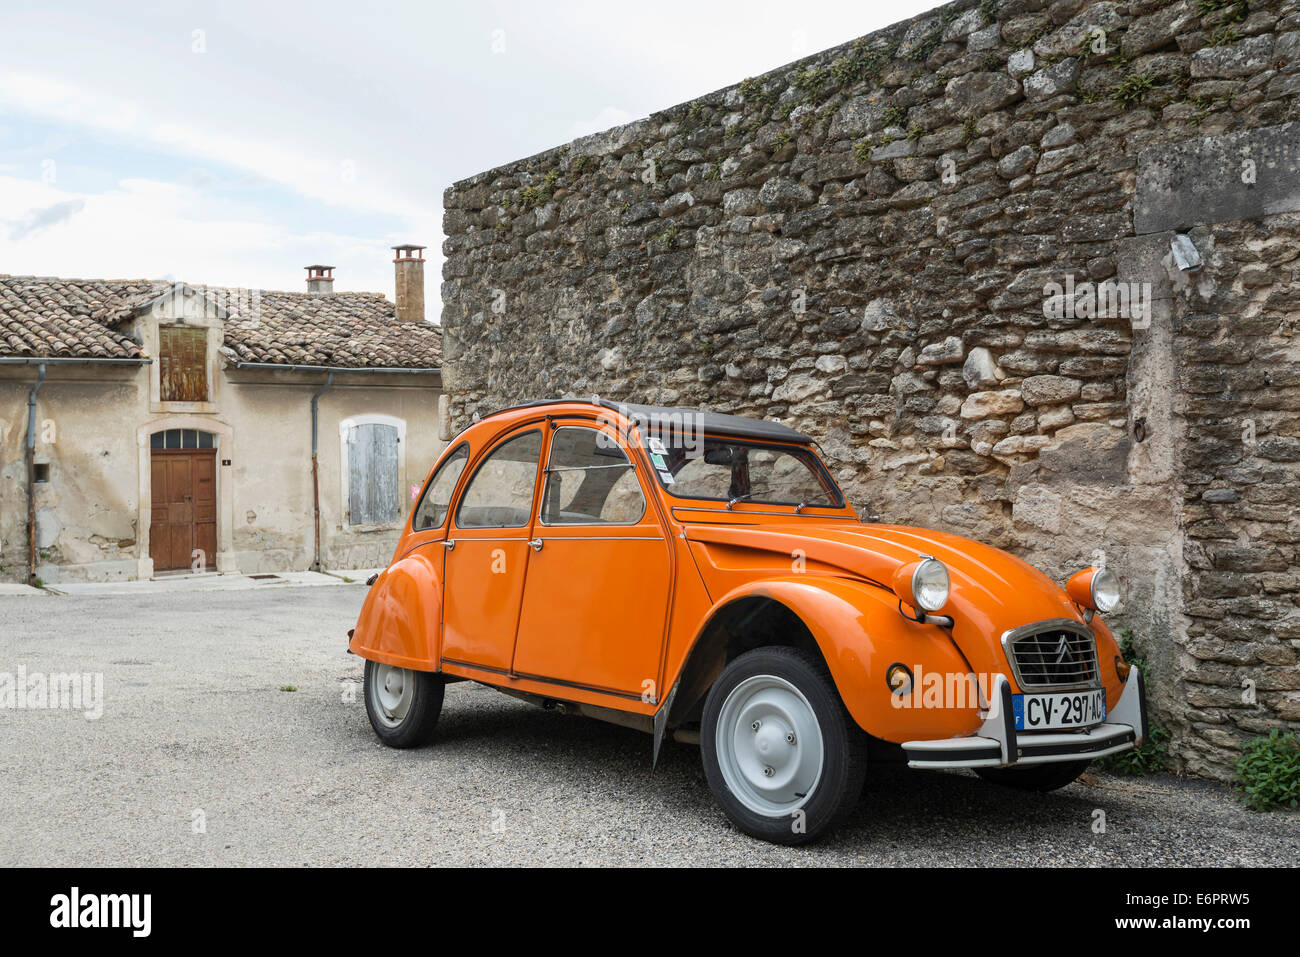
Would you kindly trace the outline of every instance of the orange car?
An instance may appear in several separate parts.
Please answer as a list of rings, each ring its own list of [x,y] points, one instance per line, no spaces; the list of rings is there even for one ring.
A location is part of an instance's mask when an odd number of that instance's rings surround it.
[[[728,818],[750,835],[781,843],[802,843],[828,830],[856,803],[870,760],[903,760],[917,768],[969,768],[999,784],[1044,792],[1068,784],[1095,758],[1134,748],[1147,734],[1142,676],[1124,661],[1112,633],[1097,615],[1117,607],[1119,586],[1106,568],[1083,569],[1063,587],[1007,552],[946,533],[863,521],[848,504],[808,437],[777,422],[687,410],[607,403],[594,399],[531,403],[488,415],[451,441],[428,478],[389,566],[372,581],[348,650],[366,659],[364,693],[370,722],[381,741],[399,749],[426,742],[436,726],[447,681],[470,679],[541,704],[640,729],[652,735],[654,761],[665,737],[700,745],[707,781]]]

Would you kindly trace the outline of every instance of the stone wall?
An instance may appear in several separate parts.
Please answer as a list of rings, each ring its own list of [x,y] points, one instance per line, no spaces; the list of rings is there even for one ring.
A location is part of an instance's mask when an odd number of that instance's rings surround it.
[[[444,371],[454,421],[528,398],[586,394],[779,418],[815,435],[851,499],[890,520],[944,528],[1010,548],[1059,578],[1102,557],[1126,582],[1125,624],[1150,662],[1158,716],[1170,728],[1178,767],[1225,777],[1243,741],[1273,725],[1300,726],[1298,525],[1300,497],[1300,215],[1300,2],[987,0],[954,4],[639,121],[467,179],[445,192]]]

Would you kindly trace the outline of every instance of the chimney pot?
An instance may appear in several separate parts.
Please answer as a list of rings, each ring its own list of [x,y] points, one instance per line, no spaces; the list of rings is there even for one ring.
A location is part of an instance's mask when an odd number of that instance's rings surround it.
[[[308,292],[313,294],[332,293],[334,278],[332,274],[335,267],[330,265],[310,265],[305,267],[307,271],[307,280]]]
[[[424,246],[405,244],[392,247],[395,251],[395,286],[396,316],[399,321],[425,322],[424,282]]]

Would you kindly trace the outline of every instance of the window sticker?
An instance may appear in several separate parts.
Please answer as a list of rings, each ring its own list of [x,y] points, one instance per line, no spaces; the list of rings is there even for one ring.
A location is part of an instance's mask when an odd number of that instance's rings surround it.
[[[665,485],[671,485],[675,483],[673,476],[668,472],[664,470],[659,470],[658,474],[660,478]]]
[[[660,454],[652,453],[651,458],[654,465],[657,469],[666,470],[667,467],[665,458]]]
[[[651,452],[661,455],[666,455],[666,449],[661,439],[654,437],[648,439],[648,444]]]

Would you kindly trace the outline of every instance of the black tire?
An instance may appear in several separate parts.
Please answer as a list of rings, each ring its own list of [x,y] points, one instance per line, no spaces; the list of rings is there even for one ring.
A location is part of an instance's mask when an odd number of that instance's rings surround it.
[[[367,659],[363,683],[366,708],[371,725],[379,739],[390,747],[402,749],[414,747],[427,743],[434,733],[444,700],[445,683],[441,675],[431,673],[401,669],[402,678],[411,682],[412,699],[398,720],[384,717],[383,704],[377,700],[377,683],[383,666]]]
[[[733,660],[714,683],[706,698],[701,725],[701,752],[706,777],[717,802],[734,825],[747,834],[776,844],[797,845],[817,839],[841,821],[856,806],[862,791],[867,765],[867,737],[849,717],[824,663],[812,654],[788,647],[774,646],[749,651]],[[744,681],[762,677],[775,677],[791,684],[803,697],[815,718],[822,742],[820,776],[796,810],[761,814],[739,798],[729,787],[718,759],[718,723],[730,694]]]
[[[1087,759],[1067,762],[1004,768],[978,768],[975,772],[985,780],[998,785],[1020,790],[1043,793],[1054,791],[1066,786],[1074,781],[1084,772],[1091,762]]]

